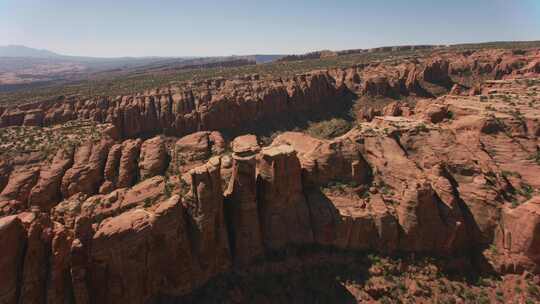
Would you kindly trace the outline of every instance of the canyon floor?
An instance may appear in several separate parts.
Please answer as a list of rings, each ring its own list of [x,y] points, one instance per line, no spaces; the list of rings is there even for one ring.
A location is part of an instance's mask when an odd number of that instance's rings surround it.
[[[368,54],[322,59],[289,58],[291,62],[268,64],[261,71],[293,65],[318,68],[297,73],[238,74],[237,68],[224,69],[219,76],[176,81],[128,94],[47,94],[14,101],[15,94],[0,105],[0,267],[0,303],[476,303],[540,303],[540,48],[495,47],[462,48],[444,48],[375,50]]]

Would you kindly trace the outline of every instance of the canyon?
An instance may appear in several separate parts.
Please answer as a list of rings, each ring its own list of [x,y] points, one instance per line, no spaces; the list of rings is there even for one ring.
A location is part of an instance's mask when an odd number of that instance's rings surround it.
[[[288,77],[270,77],[258,74],[184,82],[125,96],[61,96],[36,102],[0,105],[0,248],[0,303],[186,303],[197,292],[236,273],[280,273],[285,266],[315,268],[332,260],[335,254],[432,257],[448,261],[444,266],[460,274],[475,271],[503,276],[533,276],[537,285],[540,261],[540,49],[487,49],[479,50],[433,50],[429,55],[376,61],[343,68],[334,67]],[[343,111],[352,111],[355,118],[349,131],[330,138],[315,137],[299,130],[280,131],[263,140],[277,126],[314,117],[325,119]],[[377,301],[388,294],[384,291],[361,293],[362,301]],[[431,296],[415,293],[417,302],[430,302]],[[244,302],[248,301],[217,299],[213,302]],[[514,294],[510,292],[503,295],[509,301]],[[294,260],[302,252],[307,257]],[[343,257],[336,264],[349,261]]]

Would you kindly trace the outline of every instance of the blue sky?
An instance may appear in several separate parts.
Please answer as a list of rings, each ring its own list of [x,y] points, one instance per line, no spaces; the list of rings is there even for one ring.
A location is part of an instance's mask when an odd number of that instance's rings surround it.
[[[258,1],[238,0],[222,1],[200,0],[187,1],[158,0],[152,1],[130,0],[0,0],[0,45],[17,44],[52,50],[63,54],[93,56],[199,56],[266,53],[299,53],[323,49],[333,50],[407,44],[474,42],[500,40],[540,40],[540,0],[372,0],[368,1],[354,0],[276,0]]]

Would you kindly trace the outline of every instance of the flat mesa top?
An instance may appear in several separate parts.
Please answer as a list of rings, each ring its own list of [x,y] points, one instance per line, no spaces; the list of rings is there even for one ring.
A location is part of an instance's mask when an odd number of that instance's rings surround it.
[[[416,120],[405,117],[397,116],[377,116],[373,118],[375,119],[374,120],[378,121],[382,121],[399,122],[416,122],[414,121]]]
[[[285,154],[290,154],[295,152],[295,151],[292,146],[282,144],[284,145],[273,146],[267,147],[262,149],[262,153],[265,155],[273,157],[278,155]]]

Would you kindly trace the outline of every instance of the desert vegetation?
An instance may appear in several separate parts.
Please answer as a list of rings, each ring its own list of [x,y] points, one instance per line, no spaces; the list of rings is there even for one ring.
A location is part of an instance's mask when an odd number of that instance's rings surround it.
[[[44,160],[53,158],[58,149],[73,150],[83,143],[90,141],[98,141],[102,136],[102,131],[108,126],[91,121],[83,121],[75,120],[64,124],[46,128],[36,127],[16,126],[8,128],[0,128],[0,157],[4,159],[9,159],[26,155],[32,155]]]
[[[104,74],[97,78],[86,81],[79,81],[69,84],[55,85],[33,88],[28,88],[12,92],[0,92],[0,104],[9,104],[34,101],[63,95],[67,96],[74,95],[80,95],[88,97],[101,96],[126,95],[168,85],[190,81],[199,81],[217,77],[232,78],[244,75],[257,74],[264,78],[286,77],[319,69],[342,68],[354,65],[378,62],[392,63],[396,64],[405,59],[424,56],[437,52],[468,51],[494,48],[505,49],[523,49],[540,46],[540,42],[502,42],[498,43],[472,44],[464,44],[432,49],[402,50],[383,49],[372,52],[367,51],[356,53],[343,52],[339,55],[312,59],[268,63],[235,67],[224,67],[197,69],[183,69],[179,71],[138,73],[118,76]]]

